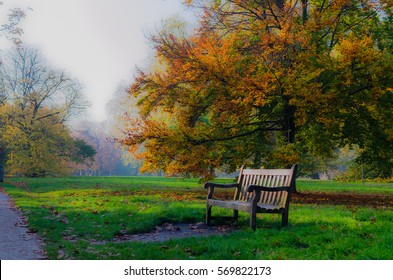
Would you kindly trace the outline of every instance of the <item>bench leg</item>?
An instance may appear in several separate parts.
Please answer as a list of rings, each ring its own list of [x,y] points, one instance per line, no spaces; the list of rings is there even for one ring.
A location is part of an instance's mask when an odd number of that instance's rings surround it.
[[[211,223],[211,210],[212,206],[211,205],[207,205],[206,210],[206,225],[210,225]]]
[[[255,232],[256,228],[256,211],[252,211],[251,213],[250,211],[250,225],[251,227]]]
[[[283,226],[287,226],[288,224],[288,211],[285,211],[282,215],[282,220],[281,225]]]
[[[238,220],[238,210],[233,210],[233,220],[236,221]]]

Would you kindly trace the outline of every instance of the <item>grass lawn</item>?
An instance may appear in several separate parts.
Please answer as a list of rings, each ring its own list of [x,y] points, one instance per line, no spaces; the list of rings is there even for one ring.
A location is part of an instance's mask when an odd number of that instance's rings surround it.
[[[191,237],[161,242],[144,243],[135,241],[115,242],[115,238],[124,235],[151,231],[158,225],[165,223],[193,223],[205,221],[205,200],[206,192],[195,179],[180,179],[156,177],[72,177],[74,178],[8,179],[1,185],[13,198],[28,220],[30,228],[44,238],[49,259],[256,259],[393,259],[393,208],[389,206],[352,205],[350,201],[346,204],[335,205],[335,203],[325,204],[296,202],[291,204],[288,227],[280,228],[280,215],[258,214],[257,227],[255,232],[248,228],[249,215],[242,212],[236,225],[238,230],[229,234],[206,237]],[[309,180],[297,180],[297,188],[301,192],[368,194],[371,200],[375,194],[392,201],[393,197],[393,184],[376,184],[368,183],[364,186],[359,183],[326,182]],[[213,208],[213,215],[230,214],[230,210]]]

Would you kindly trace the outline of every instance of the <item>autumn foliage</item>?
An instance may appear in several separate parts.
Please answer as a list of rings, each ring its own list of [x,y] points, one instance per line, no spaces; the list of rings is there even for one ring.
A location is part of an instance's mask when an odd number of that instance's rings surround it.
[[[353,1],[347,0],[325,1],[243,0],[217,1],[186,1],[187,5],[201,9],[199,26],[191,36],[179,36],[174,32],[165,30],[151,38],[160,67],[148,73],[140,71],[128,92],[139,97],[140,118],[132,119],[121,142],[143,159],[145,170],[163,170],[169,174],[189,174],[207,177],[213,176],[215,167],[231,170],[244,163],[250,166],[282,166],[302,162],[304,155],[313,155],[328,159],[336,148],[348,145],[357,145],[362,149],[361,160],[375,163],[385,176],[392,176],[393,134],[393,74],[392,1]]]

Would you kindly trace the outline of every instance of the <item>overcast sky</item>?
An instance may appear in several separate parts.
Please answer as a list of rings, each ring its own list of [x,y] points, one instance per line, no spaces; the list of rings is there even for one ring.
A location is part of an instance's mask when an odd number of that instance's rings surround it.
[[[36,46],[41,49],[46,58],[57,67],[64,69],[83,84],[84,92],[92,106],[88,111],[91,118],[95,120],[103,120],[105,116],[105,104],[114,92],[121,81],[131,81],[136,65],[143,66],[147,63],[149,54],[146,34],[155,30],[162,20],[175,15],[179,15],[186,18],[192,13],[182,4],[182,0],[3,0],[5,5],[2,9],[11,7],[30,8],[21,25],[24,31],[22,39],[25,44]]]

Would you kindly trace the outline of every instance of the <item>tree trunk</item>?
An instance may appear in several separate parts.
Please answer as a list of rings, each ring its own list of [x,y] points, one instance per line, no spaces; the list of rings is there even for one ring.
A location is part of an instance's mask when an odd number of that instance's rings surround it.
[[[284,135],[286,142],[286,143],[291,144],[295,143],[295,135],[296,131],[295,122],[295,113],[296,109],[294,106],[288,105],[290,100],[286,100],[287,104],[285,110],[285,114]],[[294,193],[297,193],[296,182],[295,180],[294,187]],[[288,167],[293,164],[292,162]]]
[[[0,182],[4,182],[4,175],[3,168],[3,164],[0,163]]]
[[[0,149],[0,182],[4,182],[4,169],[5,155],[5,151],[2,149]]]
[[[308,13],[307,12],[307,8],[308,0],[302,0],[302,23],[305,24],[307,20]]]

